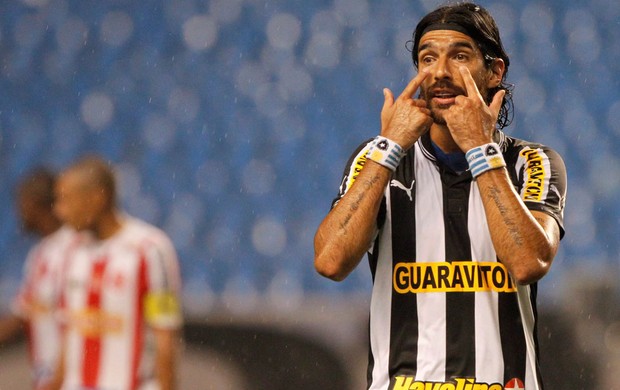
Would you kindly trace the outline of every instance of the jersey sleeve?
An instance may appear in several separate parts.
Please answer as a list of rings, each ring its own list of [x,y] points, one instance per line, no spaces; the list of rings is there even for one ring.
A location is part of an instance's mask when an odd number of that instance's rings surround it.
[[[370,139],[358,146],[347,162],[344,170],[342,179],[337,196],[332,202],[332,209],[336,205],[351,187],[366,163],[366,154],[373,139]]]
[[[556,151],[544,146],[537,147],[526,147],[520,150],[517,166],[520,179],[517,192],[528,209],[547,213],[556,220],[560,228],[561,238],[564,234],[563,216],[565,204],[567,187],[567,174],[565,165],[562,158]]]
[[[144,313],[146,321],[151,327],[169,329],[178,328],[182,322],[182,317],[180,299],[180,293],[181,283],[178,259],[171,241],[162,233],[154,240],[149,240],[144,249],[146,264],[147,288],[144,298]]]
[[[369,139],[357,147],[356,149],[347,162],[344,170],[342,179],[337,196],[332,202],[331,208],[333,209],[352,186],[362,170],[367,160],[366,155],[369,149],[373,139]],[[379,231],[385,222],[386,210],[386,206],[385,199],[383,199],[380,205],[375,228],[375,240]],[[374,247],[374,243],[371,244],[367,251],[372,252]]]

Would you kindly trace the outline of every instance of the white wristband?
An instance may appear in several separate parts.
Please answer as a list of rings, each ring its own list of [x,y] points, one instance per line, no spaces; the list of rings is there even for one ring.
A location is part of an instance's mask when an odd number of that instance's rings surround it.
[[[481,174],[490,170],[501,168],[506,166],[506,164],[498,144],[496,143],[489,143],[470,149],[466,154],[466,158],[468,162],[471,173],[474,180]]]
[[[373,141],[366,155],[366,158],[376,162],[392,171],[395,171],[402,158],[406,153],[402,147],[395,142],[382,136],[377,136]]]

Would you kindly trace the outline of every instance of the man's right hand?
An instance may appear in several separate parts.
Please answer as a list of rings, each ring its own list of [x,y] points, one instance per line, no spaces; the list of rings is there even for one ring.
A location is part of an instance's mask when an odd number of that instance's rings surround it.
[[[381,124],[382,126],[381,135],[399,144],[404,150],[408,150],[417,140],[421,136],[429,130],[432,123],[431,113],[424,100],[414,98],[416,93],[424,79],[428,76],[427,72],[421,71],[412,79],[397,99],[395,100],[391,91],[387,88],[384,89],[384,104],[381,113]]]

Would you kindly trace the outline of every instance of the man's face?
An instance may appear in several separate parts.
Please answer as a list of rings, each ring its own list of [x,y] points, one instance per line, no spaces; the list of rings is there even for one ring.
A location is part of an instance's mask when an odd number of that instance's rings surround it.
[[[451,30],[434,30],[426,33],[420,38],[418,54],[418,67],[420,71],[426,70],[430,73],[421,86],[421,97],[425,99],[435,123],[446,124],[443,114],[455,101],[455,97],[459,95],[467,95],[465,85],[458,68],[464,66],[468,68],[482,96],[486,99],[492,78],[493,72],[485,67],[482,53],[472,38],[460,32]]]
[[[59,219],[70,226],[79,231],[84,230],[92,230],[100,217],[102,210],[102,196],[101,191],[86,185],[84,180],[79,173],[73,172],[68,172],[60,177],[55,188],[55,201],[54,210]]]

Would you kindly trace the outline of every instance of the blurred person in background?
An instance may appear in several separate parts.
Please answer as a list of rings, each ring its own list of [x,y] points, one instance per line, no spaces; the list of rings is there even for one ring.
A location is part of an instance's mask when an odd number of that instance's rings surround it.
[[[19,291],[12,304],[12,314],[0,320],[0,343],[4,343],[25,331],[28,337],[29,351],[32,368],[33,388],[37,390],[48,389],[56,368],[60,351],[61,331],[57,313],[61,288],[63,263],[67,253],[76,239],[76,233],[70,228],[62,225],[53,212],[55,175],[47,169],[37,168],[22,179],[17,190],[17,206],[23,229],[40,237],[38,243],[29,251],[24,267],[23,277]]]
[[[505,81],[509,63],[495,21],[485,9],[472,3],[459,3],[438,8],[421,19],[413,34],[412,57],[418,73],[396,99],[389,89],[384,89],[380,136],[359,146],[347,164],[339,192],[315,236],[315,267],[322,276],[342,281],[356,266],[367,251],[373,279],[370,313],[370,348],[367,387],[371,389],[401,389],[426,388],[447,382],[451,388],[520,389],[543,389],[539,367],[536,302],[537,282],[548,273],[563,233],[563,213],[566,189],[566,170],[560,155],[544,145],[513,138],[501,131],[510,121],[510,87]]]
[[[63,294],[63,311],[65,330],[62,359],[55,384],[64,390],[85,389],[110,389],[169,390],[175,388],[175,363],[179,328],[182,321],[179,302],[180,280],[178,260],[171,241],[163,231],[142,221],[120,212],[117,206],[115,180],[111,166],[97,157],[88,157],[78,161],[62,172],[57,183],[55,211],[64,222],[82,233],[80,244],[71,251],[67,264]]]

